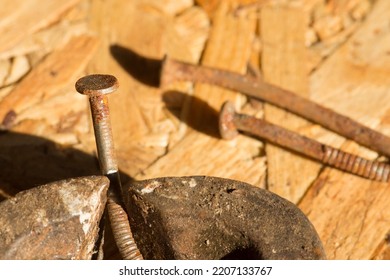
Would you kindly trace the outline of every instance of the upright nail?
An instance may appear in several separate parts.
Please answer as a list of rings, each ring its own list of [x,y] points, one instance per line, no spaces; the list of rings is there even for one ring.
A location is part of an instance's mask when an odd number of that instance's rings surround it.
[[[110,179],[110,186],[107,203],[107,209],[114,237],[116,243],[123,259],[135,260],[136,259],[144,259],[137,247],[133,237],[127,215],[122,204],[121,198],[122,194],[122,188],[118,170],[118,166],[114,148],[110,117],[107,94],[114,92],[119,86],[116,78],[111,75],[106,75],[96,74],[83,77],[77,81],[75,87],[79,93],[87,95],[89,99],[92,116],[99,161],[102,173]]]
[[[278,145],[319,161],[322,163],[359,176],[369,179],[386,182],[390,181],[390,165],[375,161],[371,161],[326,145],[278,126],[272,124],[266,121],[250,116],[236,113],[232,103],[226,102],[222,107],[219,120],[219,127],[222,138],[227,139],[232,139],[238,135],[238,130],[246,132]]]
[[[183,80],[195,82],[207,83],[235,90],[282,108],[321,125],[343,136],[384,155],[390,156],[390,138],[355,121],[350,118],[337,113],[312,101],[304,98],[292,92],[267,83],[259,79],[256,81],[245,76],[232,72],[180,62],[166,57],[164,60],[160,80],[162,87],[175,81]]]
[[[87,95],[89,99],[94,128],[100,167],[103,174],[106,175],[118,172],[118,168],[113,141],[110,119],[110,113],[109,111],[107,94],[114,92],[118,87],[118,80],[113,76],[96,74],[92,75],[86,76],[78,80],[75,85],[76,89],[79,93]]]

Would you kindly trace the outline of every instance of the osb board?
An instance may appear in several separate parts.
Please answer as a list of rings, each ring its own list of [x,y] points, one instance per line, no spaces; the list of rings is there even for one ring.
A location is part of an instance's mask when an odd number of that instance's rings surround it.
[[[307,27],[306,21],[307,14],[302,8],[289,5],[269,5],[262,9],[260,18],[261,24],[261,36],[263,41],[262,66],[265,81],[291,91],[296,92],[301,96],[308,97],[308,79],[307,68],[302,66],[302,61],[307,61],[307,54],[305,44],[305,34]],[[320,168],[319,164],[287,150],[272,144],[266,144],[268,189],[295,203],[300,199],[312,182],[317,176]],[[269,104],[264,105],[265,119],[270,122],[295,131],[299,133],[299,130],[309,125],[308,121]],[[296,176],[299,172],[300,176]]]
[[[79,0],[68,1],[54,0],[45,0],[39,2],[39,9],[35,1],[28,1],[19,0],[15,1],[4,1],[2,4],[2,8],[0,12],[0,31],[2,35],[0,41],[0,52],[7,52],[23,39],[24,37],[29,35],[40,29],[45,27],[51,24],[57,20],[59,16],[71,7],[75,5]]]
[[[246,74],[248,63],[254,73],[273,83],[297,92],[380,131],[389,135],[389,66],[390,35],[387,27],[390,5],[387,0],[370,1],[366,0],[333,0],[261,1],[239,0],[220,1],[162,0],[110,1],[89,0],[56,2],[31,0],[20,9],[10,9],[16,1],[4,0],[7,13],[0,21],[0,28],[6,36],[0,50],[0,98],[1,128],[9,132],[0,134],[0,198],[5,199],[21,190],[60,179],[98,173],[94,140],[86,97],[75,94],[74,81],[85,73],[108,73],[117,76],[120,82],[118,93],[109,97],[115,143],[124,180],[186,175],[210,175],[236,179],[275,191],[298,204],[316,227],[330,259],[389,259],[389,185],[372,182],[328,168],[320,169],[320,165],[279,148],[269,151],[269,144],[242,134],[231,142],[219,139],[216,121],[220,106],[226,100],[232,100],[241,111],[277,122],[288,128],[334,146],[374,159],[377,154],[302,119],[277,109],[251,102],[242,94],[204,84],[178,83],[163,92],[158,86],[158,68],[155,64],[166,54],[177,59]],[[46,16],[33,12],[37,2]],[[8,32],[8,27],[21,28],[22,32]],[[139,62],[142,57],[146,59],[146,63]]]
[[[387,102],[389,95],[390,78],[383,74],[390,70],[390,62],[388,54],[390,47],[390,33],[387,26],[387,20],[390,10],[390,3],[386,1],[378,1],[367,20],[345,45],[338,49],[311,77],[311,94],[313,99],[341,113],[346,114],[363,123],[385,133],[388,129],[387,114],[389,109]],[[381,246],[382,240],[388,240],[387,235],[389,231],[390,209],[389,205],[390,197],[389,184],[372,182],[333,170],[326,169],[319,177],[300,205],[319,232],[329,257],[333,259],[366,259],[375,258],[376,246]],[[342,148],[369,158],[376,157],[371,153],[347,142]]]

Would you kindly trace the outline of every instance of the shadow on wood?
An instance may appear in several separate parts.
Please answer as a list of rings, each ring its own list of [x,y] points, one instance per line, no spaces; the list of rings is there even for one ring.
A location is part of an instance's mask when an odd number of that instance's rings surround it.
[[[0,135],[0,167],[2,171],[0,175],[1,190],[5,194],[13,195],[20,191],[26,190],[41,185],[60,180],[78,177],[96,175],[100,175],[98,163],[96,158],[79,150],[71,148],[64,147],[47,139],[30,135],[11,132],[2,132]],[[125,183],[131,180],[129,176],[125,174],[121,174],[121,178]]]
[[[176,91],[167,91],[163,93],[163,100],[165,103],[168,110],[181,121],[185,122],[192,128],[215,138],[220,138],[218,130],[218,112],[214,109],[205,101],[193,96],[189,96],[185,93]],[[110,51],[115,60],[134,78],[145,85],[153,87],[160,87],[160,75],[162,67],[162,60],[160,60],[144,57],[138,54],[132,50],[118,45],[111,45]],[[197,122],[197,118],[190,116],[192,115],[184,116],[182,114],[182,106],[179,107],[173,106],[171,100],[182,100],[181,105],[183,105],[186,98],[190,98],[191,106],[191,112],[196,112],[198,114],[202,115],[202,123]]]
[[[162,65],[162,60],[160,60],[144,57],[138,54],[130,49],[123,47],[119,45],[110,45],[110,51],[113,57],[129,74],[142,83],[154,87],[159,87],[160,83],[160,73]]]
[[[43,185],[62,180],[94,175],[100,175],[100,172],[97,159],[95,157],[76,149],[61,146],[47,139],[30,135],[11,132],[1,132],[0,137],[0,202],[15,195],[20,192]],[[111,230],[108,223],[105,234],[105,258],[114,259],[120,258],[118,254],[116,246],[113,240]],[[128,183],[133,179],[125,173],[121,173],[121,178],[123,183]]]

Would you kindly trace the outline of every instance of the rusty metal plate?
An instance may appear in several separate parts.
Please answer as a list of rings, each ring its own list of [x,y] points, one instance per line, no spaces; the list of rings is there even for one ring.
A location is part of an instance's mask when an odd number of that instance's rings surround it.
[[[305,215],[292,203],[272,193],[245,183],[221,178],[195,176],[193,177],[173,177],[153,179],[132,183],[124,188],[125,199],[134,236],[139,248],[145,259],[325,259],[324,249],[316,231]]]

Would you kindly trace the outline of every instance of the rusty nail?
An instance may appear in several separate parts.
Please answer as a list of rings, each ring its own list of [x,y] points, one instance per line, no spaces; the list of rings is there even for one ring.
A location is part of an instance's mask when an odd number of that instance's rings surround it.
[[[115,91],[119,85],[116,77],[109,75],[95,74],[86,76],[78,80],[75,85],[76,89],[79,93],[87,95],[89,99],[92,116],[99,161],[102,173],[108,177],[111,181],[107,203],[108,214],[116,243],[123,259],[143,259],[135,243],[130,227],[127,215],[121,202],[122,188],[118,170],[118,166],[114,148],[107,95]]]
[[[234,106],[231,102],[226,102],[221,109],[219,120],[219,127],[222,138],[227,139],[232,139],[238,134],[238,130],[246,132],[276,144],[317,160],[322,163],[339,169],[365,178],[379,181],[388,182],[390,178],[390,165],[380,162],[367,160],[360,157],[340,150],[321,143],[263,120],[247,115],[236,113]]]
[[[244,93],[250,96],[264,101],[287,110],[319,124],[345,137],[353,140],[360,144],[387,156],[390,156],[390,138],[355,121],[350,118],[337,113],[312,101],[304,98],[292,92],[264,82],[260,79],[254,81],[248,77],[231,72],[208,67],[200,66],[195,65],[178,61],[165,57],[161,73],[160,82],[163,87],[172,82],[183,80],[194,82],[208,83]]]
[[[75,86],[77,91],[88,96],[93,120],[93,123],[96,139],[98,155],[100,166],[102,171],[105,175],[118,172],[117,161],[115,155],[109,114],[108,101],[106,94],[109,94],[115,91],[118,87],[118,80],[113,76],[96,74],[83,77],[77,81]]]

